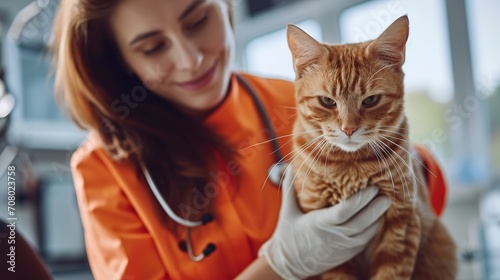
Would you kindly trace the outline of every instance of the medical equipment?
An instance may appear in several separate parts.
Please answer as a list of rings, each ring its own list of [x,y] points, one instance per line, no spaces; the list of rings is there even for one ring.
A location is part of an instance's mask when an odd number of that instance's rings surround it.
[[[197,227],[205,224],[213,220],[213,216],[209,214],[204,215],[199,221],[192,221],[184,219],[175,214],[166,201],[160,193],[156,185],[152,179],[148,170],[145,165],[141,161],[141,167],[148,183],[153,193],[160,204],[169,217],[182,226],[186,227],[186,240],[180,242],[180,249],[187,252],[191,260],[198,262],[208,256],[216,250],[215,244],[211,243],[207,244],[205,248],[200,255],[195,255],[193,251],[190,235],[191,228]],[[251,96],[265,126],[268,130],[270,140],[275,156],[276,163],[271,166],[268,175],[269,180],[278,187],[287,164],[283,160],[283,159],[274,129],[271,123],[270,118],[257,94],[253,88],[244,78],[237,74],[236,75],[237,79]]]

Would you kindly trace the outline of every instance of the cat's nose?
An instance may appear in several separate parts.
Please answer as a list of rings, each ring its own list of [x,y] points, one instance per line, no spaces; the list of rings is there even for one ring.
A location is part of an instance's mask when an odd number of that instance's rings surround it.
[[[358,127],[351,126],[347,126],[347,127],[342,128],[342,131],[344,131],[346,135],[350,137],[358,128]]]

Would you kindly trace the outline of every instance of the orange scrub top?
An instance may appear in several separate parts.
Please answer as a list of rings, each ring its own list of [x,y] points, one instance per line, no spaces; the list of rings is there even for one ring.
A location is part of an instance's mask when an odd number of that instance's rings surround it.
[[[143,179],[136,176],[131,164],[114,162],[104,151],[95,132],[91,132],[86,140],[72,156],[71,166],[81,218],[84,227],[87,256],[95,279],[233,279],[257,257],[258,248],[271,236],[277,222],[281,198],[277,188],[269,181],[264,185],[269,169],[275,160],[271,143],[265,143],[248,147],[269,140],[264,124],[250,95],[233,75],[229,94],[220,106],[205,119],[205,124],[236,146],[241,155],[238,159],[239,170],[233,162],[219,162],[219,169],[212,174],[218,185],[211,185],[193,205],[202,204],[207,197],[214,198],[213,221],[203,226],[192,229],[191,238],[196,255],[200,253],[208,243],[215,243],[216,251],[200,262],[191,261],[187,254],[179,249],[179,240],[160,223],[166,215]],[[291,151],[290,137],[279,137],[291,133],[296,114],[292,83],[279,80],[261,78],[244,74],[244,78],[253,86],[263,103],[274,127],[284,157]],[[429,153],[421,147],[417,149],[423,158],[424,164],[441,178],[427,177],[435,186],[430,186],[430,195],[435,212],[440,213],[444,205],[445,186],[439,167]],[[180,208],[172,207],[178,214]]]
[[[200,262],[190,260],[187,253],[179,250],[179,241],[161,223],[166,215],[150,190],[142,178],[137,178],[132,165],[113,161],[102,148],[96,133],[92,132],[71,158],[72,171],[80,213],[84,227],[87,256],[94,276],[96,280],[123,279],[230,279],[235,277],[257,257],[258,249],[271,236],[277,222],[281,198],[277,188],[269,181],[264,185],[270,167],[275,161],[271,143],[266,143],[243,149],[249,146],[269,140],[265,126],[250,95],[233,75],[229,93],[221,105],[205,119],[205,124],[236,146],[241,155],[238,160],[239,170],[233,162],[222,163],[218,171],[213,173],[218,182],[217,187],[210,186],[205,195],[214,199],[213,221],[203,226],[191,229],[191,239],[197,256],[208,243],[214,243],[217,250]],[[292,83],[286,81],[260,78],[244,74],[244,78],[253,86],[264,105],[278,137],[291,133],[296,114]],[[278,138],[284,156],[291,151],[291,142],[289,137]],[[175,212],[181,213],[177,206],[171,205]],[[203,203],[203,198],[194,203]]]

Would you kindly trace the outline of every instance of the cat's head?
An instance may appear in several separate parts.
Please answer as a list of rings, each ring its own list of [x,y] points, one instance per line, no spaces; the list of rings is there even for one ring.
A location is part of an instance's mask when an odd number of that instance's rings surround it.
[[[297,105],[300,117],[310,128],[321,129],[325,140],[345,151],[350,152],[356,151],[381,135],[386,134],[390,131],[395,131],[404,119],[403,102],[404,91],[402,66],[405,59],[405,47],[409,32],[409,22],[407,16],[402,16],[390,25],[378,38],[364,43],[337,45],[322,44],[318,42],[296,26],[289,25],[287,31],[288,44],[291,51],[296,75],[295,86]]]

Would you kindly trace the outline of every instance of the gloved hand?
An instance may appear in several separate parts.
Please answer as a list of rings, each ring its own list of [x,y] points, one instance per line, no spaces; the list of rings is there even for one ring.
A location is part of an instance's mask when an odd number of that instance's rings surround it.
[[[289,169],[285,175],[282,186],[282,205],[277,226],[272,236],[259,250],[259,256],[264,256],[271,267],[282,279],[303,279],[323,273],[351,259],[363,250],[370,239],[374,237],[379,226],[379,219],[391,205],[391,201],[385,196],[374,198],[379,190],[375,187],[369,187],[355,194],[346,200],[334,206],[309,212],[305,214],[300,210],[297,204],[296,194],[292,185],[293,173]]]

